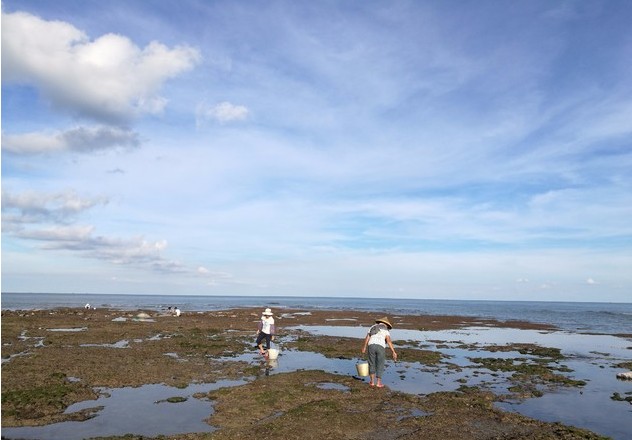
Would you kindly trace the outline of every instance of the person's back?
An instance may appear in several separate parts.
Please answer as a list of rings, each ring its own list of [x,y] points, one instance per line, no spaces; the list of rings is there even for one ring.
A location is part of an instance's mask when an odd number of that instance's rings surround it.
[[[266,350],[269,350],[271,342],[274,338],[275,330],[275,323],[272,312],[270,308],[266,308],[262,314],[261,319],[258,324],[256,344],[261,354],[265,354],[263,347],[263,342],[265,339],[266,346]]]

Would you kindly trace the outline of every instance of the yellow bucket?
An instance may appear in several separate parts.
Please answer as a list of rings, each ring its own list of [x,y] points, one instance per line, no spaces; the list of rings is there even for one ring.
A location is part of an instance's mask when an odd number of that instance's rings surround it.
[[[358,362],[356,365],[357,372],[359,376],[369,376],[369,367],[368,362]]]

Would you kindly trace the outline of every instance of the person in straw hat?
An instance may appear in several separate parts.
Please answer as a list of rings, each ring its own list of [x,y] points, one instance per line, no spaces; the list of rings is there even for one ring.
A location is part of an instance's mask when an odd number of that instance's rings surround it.
[[[264,339],[266,343],[266,350],[269,350],[270,348],[271,341],[274,340],[275,328],[275,323],[272,312],[270,308],[266,308],[262,314],[261,319],[258,324],[256,344],[259,350],[260,354],[265,355],[266,351],[264,351],[263,346]]]
[[[367,357],[369,366],[370,386],[375,386],[379,388],[383,388],[382,377],[384,370],[386,356],[385,351],[387,343],[391,351],[393,359],[397,361],[397,354],[392,343],[389,330],[393,327],[386,316],[375,321],[376,323],[370,328],[364,341],[362,352],[364,354],[368,352]]]

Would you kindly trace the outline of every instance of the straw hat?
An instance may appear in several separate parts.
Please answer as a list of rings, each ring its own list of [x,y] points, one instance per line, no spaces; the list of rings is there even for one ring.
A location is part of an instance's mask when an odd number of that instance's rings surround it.
[[[272,316],[273,314],[270,308],[266,308],[262,314],[262,315],[267,316]]]
[[[382,323],[386,325],[390,329],[392,329],[392,326],[387,317],[383,317],[383,318],[378,319],[374,322],[378,323]]]

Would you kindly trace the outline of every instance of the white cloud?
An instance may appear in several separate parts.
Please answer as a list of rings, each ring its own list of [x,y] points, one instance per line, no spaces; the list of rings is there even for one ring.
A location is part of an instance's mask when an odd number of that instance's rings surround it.
[[[101,121],[119,123],[142,113],[158,113],[165,107],[166,99],[157,94],[164,82],[193,67],[201,59],[198,50],[187,46],[168,47],[155,41],[140,49],[128,38],[122,35],[108,34],[91,41],[85,33],[68,23],[57,21],[47,21],[25,12],[7,13],[2,12],[2,73],[3,81],[17,82],[34,86],[56,107],[65,109],[71,113]]]
[[[198,105],[196,112],[197,124],[200,125],[206,120],[215,120],[222,124],[231,122],[240,121],[247,119],[249,115],[249,111],[247,107],[233,104],[225,101],[213,106],[210,106],[203,104]]]
[[[166,271],[181,271],[183,266],[178,263],[164,259],[160,254],[166,249],[167,245],[166,240],[152,241],[148,241],[142,238],[136,238],[122,239],[103,237],[96,237],[92,236],[90,240],[86,240],[81,243],[90,256],[117,264],[148,264],[155,268]]]
[[[19,154],[30,154],[51,153],[71,151],[85,153],[101,150],[120,148],[133,148],[139,146],[138,134],[128,129],[115,127],[99,126],[92,127],[79,127],[64,131],[50,134],[37,132],[11,135],[2,134],[2,149],[7,152]]]
[[[596,281],[592,278],[588,278],[586,281],[587,284],[592,285],[596,284]]]
[[[49,228],[24,230],[18,234],[22,238],[56,243],[49,246],[52,248],[60,248],[66,246],[70,243],[77,244],[89,239],[94,230],[94,227],[86,225],[87,226],[57,226]],[[62,243],[66,244],[63,246],[60,244]]]
[[[6,190],[2,190],[2,216],[3,228],[7,224],[51,222],[58,223],[64,223],[71,220],[80,213],[100,204],[108,204],[108,199],[104,197],[86,198],[80,197],[73,191],[54,193],[40,193],[31,191],[14,194]]]
[[[50,194],[31,192],[14,195],[3,189],[2,196],[2,220],[3,232],[15,237],[40,243],[40,248],[46,250],[62,250],[80,253],[84,257],[105,261],[116,264],[146,267],[158,272],[181,273],[194,273],[191,269],[176,261],[166,259],[162,255],[167,246],[167,240],[148,241],[141,237],[135,238],[115,238],[95,234],[95,227],[91,225],[80,225],[74,224],[75,217],[101,203],[106,204],[108,199],[100,198],[89,199],[80,197],[73,192]]]

